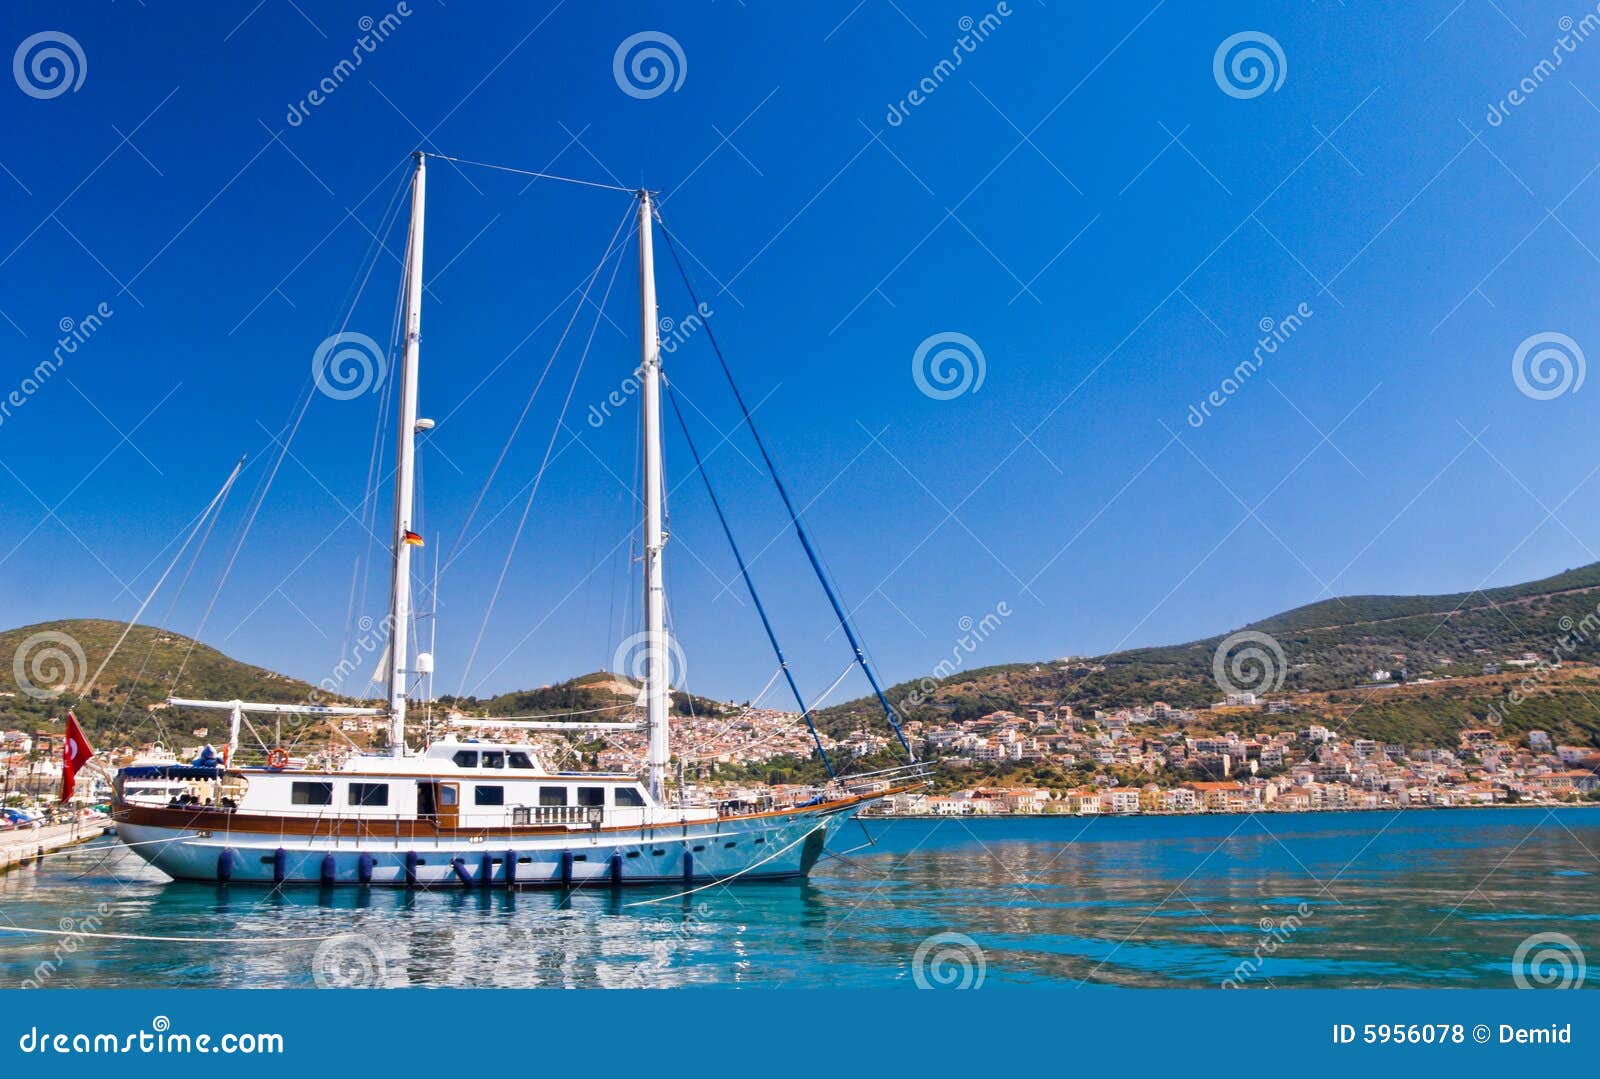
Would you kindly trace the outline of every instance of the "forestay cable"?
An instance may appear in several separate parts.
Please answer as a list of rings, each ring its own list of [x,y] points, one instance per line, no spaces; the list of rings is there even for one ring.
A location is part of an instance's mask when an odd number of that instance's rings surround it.
[[[704,322],[707,338],[743,415],[744,424],[749,430],[790,518],[792,524],[816,576],[830,603],[853,651],[856,662],[866,676],[896,736],[912,762],[916,756],[902,730],[896,713],[880,685],[844,608],[824,571],[819,557],[758,430],[712,330],[711,321],[708,317]],[[696,309],[702,309],[699,297],[679,257],[670,231],[657,213],[657,218],[676,267]]]
[[[778,662],[782,673],[805,720],[830,778],[838,778],[811,716],[811,712],[792,674],[764,605],[759,596],[750,573],[711,483],[709,475],[694,443],[672,387],[669,382],[666,395],[684,436],[697,470],[701,476],[706,490]]]

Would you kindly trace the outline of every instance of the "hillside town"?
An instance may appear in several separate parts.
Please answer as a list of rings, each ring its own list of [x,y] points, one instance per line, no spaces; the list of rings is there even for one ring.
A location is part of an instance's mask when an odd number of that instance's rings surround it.
[[[1600,750],[1558,743],[1542,730],[1510,736],[1493,726],[1462,730],[1452,745],[1399,744],[1343,736],[1334,722],[1289,694],[1264,698],[1242,691],[1197,711],[1161,704],[1082,714],[1069,705],[1036,700],[1017,712],[1001,710],[963,721],[908,722],[904,733],[933,772],[925,789],[891,796],[872,809],[877,814],[922,816],[1071,815],[1340,810],[1567,803],[1600,797]],[[717,801],[754,801],[773,792],[773,784],[761,782],[762,766],[792,766],[814,754],[815,742],[801,715],[783,710],[729,707],[718,713],[674,717],[674,757],[679,780],[691,795]],[[456,736],[530,743],[551,769],[634,772],[644,753],[643,732],[615,731],[579,738],[489,726]],[[0,804],[44,803],[60,778],[52,736],[0,730]],[[294,747],[294,764],[336,765],[379,733],[371,717],[343,718],[314,745]],[[857,730],[842,738],[818,735],[835,763],[883,758],[899,746],[884,730]],[[172,749],[153,744],[104,748],[101,759],[109,765],[170,757]],[[442,734],[460,713],[437,714],[434,735]],[[198,728],[184,733],[203,745],[211,731]]]

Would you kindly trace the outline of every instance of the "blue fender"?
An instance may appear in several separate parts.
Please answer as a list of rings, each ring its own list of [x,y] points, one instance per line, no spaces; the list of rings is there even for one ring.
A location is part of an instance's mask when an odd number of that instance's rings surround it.
[[[404,869],[405,880],[408,886],[414,887],[418,884],[417,870],[420,860],[415,851],[408,851],[405,856]]]
[[[451,867],[453,872],[459,879],[464,886],[470,887],[472,883],[472,878],[469,872],[466,868],[465,859],[459,857],[452,860]]]
[[[504,878],[505,884],[508,889],[514,887],[516,883],[517,857],[515,851],[507,849],[504,854],[504,865],[505,869]]]
[[[331,853],[326,853],[323,858],[320,867],[320,882],[325,885],[331,885],[335,883],[337,878],[337,864],[335,856]]]
[[[621,851],[613,851],[610,860],[610,881],[613,886],[621,885],[623,878],[623,855]]]
[[[272,856],[273,876],[274,883],[282,883],[286,876],[286,850],[280,847],[275,850]]]
[[[226,848],[218,854],[216,873],[218,882],[227,884],[231,879],[234,868],[236,856],[234,850],[230,848]]]
[[[561,882],[564,887],[571,887],[573,880],[574,856],[570,850],[562,852],[560,865],[561,869]]]
[[[373,876],[374,860],[372,854],[363,852],[358,858],[358,878],[361,884],[370,884]]]

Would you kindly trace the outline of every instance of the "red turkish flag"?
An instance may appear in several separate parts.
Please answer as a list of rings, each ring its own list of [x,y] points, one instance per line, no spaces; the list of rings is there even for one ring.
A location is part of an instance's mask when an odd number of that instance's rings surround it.
[[[74,790],[76,776],[82,766],[95,754],[73,713],[68,713],[63,748],[63,775],[60,801],[64,803],[70,800]]]

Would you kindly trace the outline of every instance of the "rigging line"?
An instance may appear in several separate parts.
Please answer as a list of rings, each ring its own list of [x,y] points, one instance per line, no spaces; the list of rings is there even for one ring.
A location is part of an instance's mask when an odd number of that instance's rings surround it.
[[[279,440],[275,434],[272,439],[279,443],[279,451],[258,487],[254,501],[241,528],[220,578],[172,683],[173,691],[180,682],[199,637],[205,628],[246,542],[301,425],[316,394],[316,379],[308,374],[304,384],[303,397],[286,437]],[[345,332],[376,267],[380,236],[374,236],[369,246],[371,261],[364,275],[357,273],[362,281],[343,318],[338,332]]]
[[[368,466],[358,520],[370,538],[358,550],[351,577],[351,588],[344,631],[346,640],[351,636],[352,629],[357,625],[355,611],[357,601],[366,602],[373,558],[372,552],[378,506],[377,475],[381,465],[383,435],[396,380],[385,380],[373,426]],[[393,361],[401,339],[404,314],[405,275],[401,275],[398,281],[391,316],[391,328],[386,344],[386,355]],[[404,186],[403,182],[379,222],[378,236],[387,235],[403,204],[398,197]]]
[[[849,674],[854,662],[847,662],[842,672],[828,688],[817,699],[818,704],[833,693]]]
[[[183,576],[162,619],[162,625],[170,625],[175,608],[196,568],[212,533],[221,516],[220,512],[212,516]],[[142,680],[157,647],[159,634],[152,636],[149,647],[137,673],[132,681],[115,718],[114,722],[120,723],[125,716],[135,690]],[[203,521],[210,511],[209,505],[195,521]],[[158,721],[158,728],[165,737],[165,726]]]
[[[731,549],[783,674],[807,724],[830,777],[836,779],[836,774],[813,721],[810,710],[791,672],[764,605],[760,599],[747,565],[739,548],[691,435],[673,389],[669,381],[666,395],[686,440],[696,468],[703,480],[706,490]]]
[[[573,375],[567,394],[552,430],[540,467],[536,473],[492,595],[486,608],[478,634],[463,670],[458,693],[463,689],[482,641],[528,518],[560,435],[565,428],[565,419],[594,340],[605,306],[613,289],[627,246],[625,242],[617,248],[616,259],[605,291],[596,309],[596,313]]]
[[[884,692],[843,607],[836,593],[823,570],[819,557],[769,453],[754,424],[752,415],[736,383],[711,326],[711,321],[708,317],[703,321],[707,337],[743,415],[745,425],[749,430],[790,518],[798,538],[849,642],[855,657],[876,695],[890,725],[910,760],[915,761],[916,756],[901,728],[897,715]],[[679,257],[671,233],[656,212],[669,251],[693,303],[699,308],[700,300]]]
[[[90,679],[79,687],[80,691],[74,699],[74,708],[82,701],[84,689],[95,684],[127,637],[147,606],[151,602],[199,531],[200,526],[213,511],[217,511],[237,478],[244,464],[242,456],[230,472],[226,480],[211,501],[201,519],[191,531],[189,536],[140,605]]]
[[[423,151],[423,156],[430,157],[449,162],[476,166],[498,171],[568,183],[581,186],[634,194],[634,190],[616,185],[563,176],[449,156],[437,153]]]
[[[551,352],[546,364],[464,520],[445,566],[447,570],[463,549],[463,541],[474,518],[542,388],[559,354],[606,263],[618,249],[618,240],[633,214],[631,206],[615,229],[595,267],[584,284],[582,293]],[[627,245],[624,238],[622,248]]]

